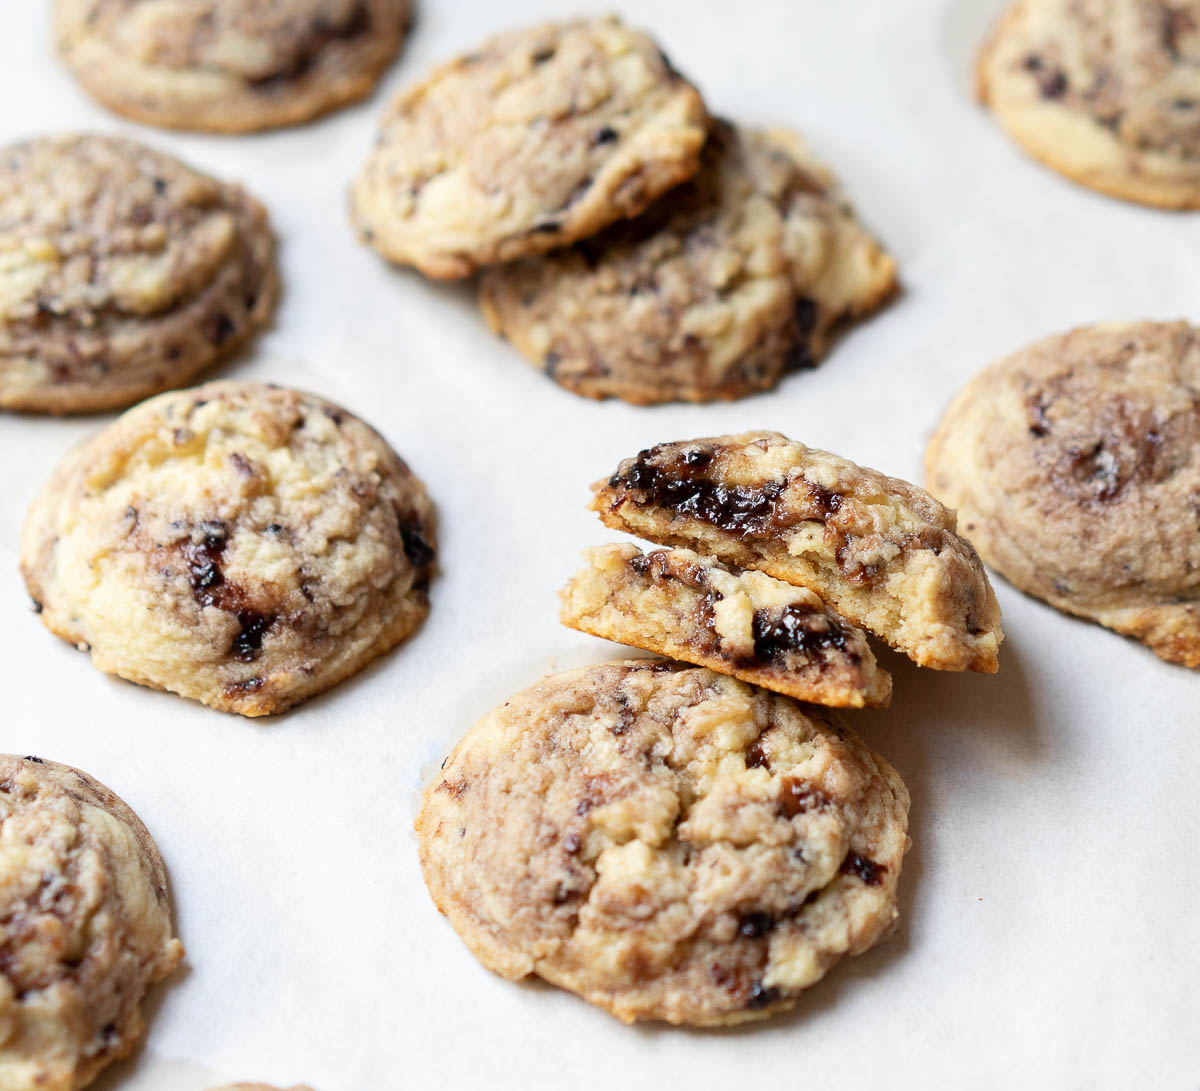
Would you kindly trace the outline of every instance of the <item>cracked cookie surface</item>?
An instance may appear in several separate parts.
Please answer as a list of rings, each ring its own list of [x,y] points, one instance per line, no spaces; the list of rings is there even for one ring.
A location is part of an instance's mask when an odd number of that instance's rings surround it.
[[[502,34],[486,41],[475,51],[447,63],[396,98],[385,115],[378,142],[355,185],[352,200],[354,221],[362,238],[389,259],[439,278],[465,277],[478,266],[535,254],[592,234],[613,221],[638,214],[658,196],[696,172],[708,122],[702,99],[649,38],[609,18],[552,24]]]
[[[927,482],[931,491],[958,508],[961,524],[989,565],[1020,589],[1062,609],[1143,641],[1164,659],[1200,668],[1200,330],[1184,322],[1103,323],[1042,340],[986,368],[953,400],[927,450]]]
[[[338,683],[407,637],[425,618],[435,559],[433,509],[423,486],[381,436],[350,413],[316,397],[258,383],[220,382],[161,396],[135,408],[65,457],[30,510],[22,541],[22,571],[45,624],[62,638],[90,649],[95,666],[135,682],[178,693],[219,709],[254,716],[279,712]]]
[[[366,96],[401,47],[410,21],[410,0],[273,0],[268,4],[228,0],[56,0],[55,29],[59,51],[86,89],[110,109],[142,123],[180,129],[221,132],[245,132],[300,123]]]
[[[981,51],[977,71],[978,93],[1010,135],[1031,154],[1073,180],[1116,197],[1167,208],[1200,208],[1200,1],[1183,0],[1017,0],[1002,19]]]
[[[736,570],[686,549],[656,550],[644,555],[636,546],[625,544],[590,548],[584,554],[588,564],[560,593],[562,623],[591,634],[709,668],[792,697],[834,707],[886,706],[891,696],[891,676],[877,665],[863,632],[827,606],[814,592],[788,584],[759,572]]]
[[[130,1053],[144,1032],[141,1003],[149,987],[173,971],[183,956],[183,947],[173,936],[164,868],[159,853],[143,824],[124,802],[85,773],[51,761],[0,754],[0,1085],[9,1091],[73,1091],[92,1082],[100,1070]]]
[[[666,545],[693,549],[740,568],[757,570],[816,592],[837,611],[926,668],[995,672],[1001,633],[999,608],[981,561],[970,543],[956,533],[955,514],[919,487],[769,432],[750,433],[660,444],[622,462],[611,478],[594,484],[592,508],[608,526]]]
[[[195,374],[232,354],[268,321],[278,293],[273,241],[264,208],[240,189],[197,172],[177,160],[127,140],[95,136],[59,136],[12,145],[0,152],[0,408],[67,413],[120,407],[188,381]]]
[[[487,270],[480,280],[480,301],[489,325],[557,383],[577,394],[596,398],[617,397],[636,404],[729,399],[772,388],[789,371],[815,365],[825,354],[833,327],[876,310],[896,289],[895,264],[861,226],[839,195],[832,177],[794,134],[780,130],[746,130],[718,121],[703,152],[700,173],[636,218],[553,254]]]
[[[511,980],[535,974],[627,1020],[652,1019],[691,1025],[731,1025],[782,1011],[844,955],[862,953],[886,934],[897,914],[896,893],[907,836],[908,793],[897,773],[830,714],[704,669],[660,659],[605,663],[548,678],[483,718],[454,749],[428,788],[417,823],[423,872],[434,901],[470,949],[489,969]]]

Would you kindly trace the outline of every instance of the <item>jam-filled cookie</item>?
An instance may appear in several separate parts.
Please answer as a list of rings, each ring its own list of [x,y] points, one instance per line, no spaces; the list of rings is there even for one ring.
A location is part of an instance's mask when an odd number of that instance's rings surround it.
[[[1164,659],[1200,668],[1200,330],[1184,322],[1103,323],[1042,340],[990,366],[971,381],[948,408],[927,450],[927,485],[938,497],[958,507],[960,522],[986,562],[1017,587],[1060,608],[1141,640]]]
[[[331,687],[405,639],[425,618],[435,559],[433,509],[423,486],[380,435],[347,411],[311,395],[257,383],[220,382],[160,396],[135,408],[65,457],[30,511],[22,541],[22,571],[46,626],[90,652],[96,667],[132,681],[181,694],[218,709],[254,716],[276,713]]]
[[[123,407],[162,390],[183,385],[200,371],[230,356],[269,321],[278,292],[273,240],[264,208],[238,187],[215,180],[166,155],[125,139],[87,135],[43,137],[0,150],[0,408],[66,413]]]
[[[1031,154],[1081,184],[1120,198],[1166,208],[1200,208],[1200,1],[1182,0],[1017,0],[1003,17],[980,54],[977,73],[979,95],[1011,136]]]
[[[887,705],[891,692],[891,675],[879,668],[862,631],[830,608],[812,591],[779,581],[760,572],[737,570],[686,549],[661,549],[645,554],[636,546],[626,544],[595,547],[586,551],[587,564],[560,593],[562,623],[591,634],[720,671],[792,697],[834,707]]]
[[[907,838],[908,793],[898,774],[829,713],[710,671],[663,659],[606,663],[549,678],[514,697],[470,729],[429,785],[417,823],[422,869],[434,901],[467,946],[490,969],[511,980],[536,975],[628,1020],[711,1026],[745,1022],[785,1010],[844,955],[862,953],[886,935],[897,915],[897,889]]]
[[[148,831],[129,807],[102,784],[76,769],[40,758],[0,755],[0,1085],[8,1091],[74,1091],[91,1083],[103,1068],[130,1053],[144,1033],[142,1002],[149,987],[172,972],[183,957],[183,947],[173,934],[163,861]]]
[[[794,134],[780,130],[754,131],[718,122],[706,146],[700,173],[639,216],[556,253],[486,270],[480,281],[481,306],[491,327],[556,382],[574,393],[594,398],[617,397],[636,404],[735,398],[774,387],[787,372],[817,363],[825,353],[834,327],[877,309],[897,288],[895,264],[856,220],[829,173]]]
[[[301,123],[366,96],[400,49],[410,22],[410,0],[189,0],[56,0],[55,27],[60,54],[89,92],[114,111],[147,124],[179,129],[237,133]]]
[[[542,252],[592,234],[613,221],[638,214],[658,196],[696,172],[708,122],[701,96],[671,65],[652,40],[610,17],[545,25],[498,35],[468,54],[447,63],[397,97],[383,119],[380,137],[353,190],[353,216],[361,237],[391,261],[414,266],[430,277],[461,278],[480,266]]]
[[[767,431],[660,444],[622,462],[613,475],[595,485],[592,507],[606,524],[664,545],[684,547],[813,590],[842,615],[928,668],[996,672],[1001,639],[1000,610],[982,564],[971,543],[956,533],[956,515],[919,487]]]

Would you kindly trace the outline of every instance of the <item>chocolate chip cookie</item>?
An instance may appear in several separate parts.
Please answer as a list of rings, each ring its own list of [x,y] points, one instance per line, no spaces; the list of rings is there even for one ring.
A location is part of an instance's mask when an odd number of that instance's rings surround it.
[[[0,755],[0,1086],[13,1091],[74,1091],[91,1083],[103,1068],[131,1052],[145,1029],[140,1005],[149,987],[171,973],[184,955],[181,943],[173,936],[163,862],[147,830],[128,806],[104,786],[79,770],[38,758]]]
[[[978,67],[978,94],[1013,138],[1031,154],[1072,179],[1113,196],[1165,208],[1200,208],[1200,1],[1183,0],[1018,0],[1006,13],[981,52]]]
[[[988,563],[1017,587],[1057,607],[1141,640],[1164,659],[1200,668],[1200,330],[1181,321],[1096,324],[1035,343],[984,370],[953,400],[927,451],[927,481],[932,492],[958,508],[961,524]]]
[[[484,966],[511,980],[535,974],[627,1020],[650,1019],[690,1025],[727,1025],[764,1017],[787,1008],[844,955],[861,953],[885,936],[897,915],[896,892],[905,850],[909,795],[897,773],[830,714],[713,672],[665,660],[638,660],[598,665],[545,679],[482,719],[455,748],[429,786],[417,822],[422,870],[435,903]]]
[[[550,24],[502,34],[446,64],[396,98],[384,118],[379,139],[353,190],[353,216],[361,237],[391,261],[415,266],[431,278],[463,278],[478,266],[535,254],[592,234],[613,221],[638,214],[658,196],[696,172],[708,120],[702,99],[649,38],[609,18]]]
[[[90,652],[96,667],[135,682],[181,694],[221,710],[255,716],[280,712],[350,676],[408,636],[425,618],[436,553],[432,506],[421,483],[378,433],[343,409],[310,395],[256,383],[219,382],[158,397],[135,408],[64,458],[31,509],[22,540],[22,572],[48,628]]]
[[[587,565],[561,592],[563,623],[587,633],[710,668],[793,697],[835,707],[886,706],[891,694],[891,676],[878,666],[862,631],[832,610],[814,592],[785,583],[759,572],[743,572],[684,549],[663,549],[644,554],[635,546],[623,543],[586,550]]]
[[[272,237],[263,207],[239,188],[201,174],[170,157],[125,139],[94,136],[58,136],[28,141],[0,150],[0,408],[67,413],[121,407],[187,381],[198,372],[230,356],[269,320],[278,292]]]
[[[750,433],[660,444],[622,462],[613,476],[594,485],[592,507],[607,525],[665,545],[689,548],[815,591],[837,611],[927,668],[995,672],[1001,633],[999,608],[981,562],[971,544],[956,533],[955,514],[918,487],[769,432]]]
[[[553,254],[487,270],[480,281],[480,301],[489,325],[554,380],[576,394],[597,398],[617,397],[636,404],[734,398],[773,387],[789,371],[814,365],[825,353],[834,327],[877,309],[896,289],[895,263],[858,223],[829,174],[794,133],[744,130],[723,122],[714,125],[699,174],[638,217]]]
[[[88,91],[114,111],[147,124],[190,130],[238,133],[301,123],[366,96],[398,51],[409,29],[410,0],[274,0],[267,4],[245,0],[191,0],[165,3],[152,0],[55,0],[55,30],[60,53]]]

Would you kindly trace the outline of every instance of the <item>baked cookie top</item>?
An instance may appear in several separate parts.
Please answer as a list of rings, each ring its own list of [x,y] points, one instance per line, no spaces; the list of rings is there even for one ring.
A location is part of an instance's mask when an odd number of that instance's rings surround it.
[[[219,382],[158,397],[130,411],[65,457],[31,509],[22,540],[22,571],[44,622],[55,634],[89,649],[99,669],[248,717],[279,712],[351,675],[412,632],[426,615],[435,554],[432,506],[420,481],[374,430],[344,410],[313,396],[258,383]]]
[[[585,550],[586,565],[560,593],[562,623],[584,632],[716,670],[792,697],[834,707],[886,706],[891,696],[891,676],[878,666],[863,632],[829,607],[817,594],[754,571],[740,571],[686,549],[659,549],[646,554],[632,544],[614,544]]]
[[[480,280],[480,300],[489,325],[558,383],[577,394],[598,398],[613,396],[638,404],[732,398],[773,387],[786,372],[815,364],[824,354],[833,326],[876,309],[896,289],[895,263],[860,225],[840,195],[832,177],[795,134],[781,130],[755,131],[718,121],[703,152],[701,172],[638,217],[553,254],[487,270]]]
[[[957,534],[955,514],[917,486],[770,432],[751,433],[660,444],[622,462],[612,477],[594,484],[592,508],[608,526],[663,544],[693,549],[737,566],[761,570],[778,579],[812,589],[839,612],[925,667],[996,672],[1001,632],[999,608],[985,571],[971,543]]]
[[[978,92],[1013,138],[1037,158],[1080,183],[1117,197],[1166,208],[1200,208],[1200,3],[1195,0],[1018,0],[1007,12],[984,47],[978,63]]]
[[[199,173],[173,158],[127,140],[95,136],[57,136],[12,145],[0,152],[0,408],[68,412],[118,407],[185,382],[197,372],[232,353],[268,320],[278,294],[272,240],[264,208],[240,189]]]
[[[165,3],[158,0],[55,0],[55,29],[59,51],[88,91],[114,111],[148,124],[199,131],[244,132],[303,122],[367,95],[401,46],[410,22],[410,0],[273,0],[269,3],[251,3],[246,0],[191,0]]]
[[[69,1091],[89,1085],[103,1067],[129,1054],[144,1030],[140,1006],[147,989],[178,966],[184,950],[172,932],[164,868],[156,846],[138,817],[108,789],[77,769],[37,758],[0,755],[0,1028],[0,1086]]]
[[[932,491],[959,509],[960,521],[986,561],[1019,588],[1058,607],[1142,640],[1164,659],[1200,667],[1200,330],[1183,322],[1102,323],[1045,339],[992,365],[974,378],[949,407],[927,449],[927,481]]]
[[[500,34],[468,54],[443,65],[396,98],[385,115],[378,142],[353,188],[353,216],[361,237],[386,257],[440,279],[466,276],[478,266],[535,254],[592,234],[613,221],[638,214],[659,195],[696,172],[708,118],[699,94],[671,65],[652,40],[611,17],[552,24]]]
[[[906,839],[908,793],[896,772],[829,714],[712,672],[663,659],[606,663],[548,678],[482,719],[455,748],[427,790],[417,823],[423,872],[434,901],[473,953],[490,969],[512,980],[535,974],[627,1020],[652,1019],[691,1025],[735,1024],[787,1009],[843,955],[861,953],[885,935],[897,914],[896,892]]]

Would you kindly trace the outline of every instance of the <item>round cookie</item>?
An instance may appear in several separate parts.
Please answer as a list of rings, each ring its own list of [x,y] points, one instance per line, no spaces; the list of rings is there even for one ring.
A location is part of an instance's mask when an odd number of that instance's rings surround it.
[[[173,937],[164,868],[150,834],[126,804],[105,787],[79,770],[38,758],[0,755],[0,1087],[71,1091],[91,1083],[101,1069],[131,1052],[145,1029],[140,1005],[149,987],[173,971],[183,956],[182,944]]]
[[[242,190],[199,173],[171,157],[124,139],[94,136],[58,136],[19,143],[0,151],[0,409],[69,413],[121,407],[187,381],[198,372],[231,355],[269,320],[278,292],[273,241],[264,208]]]
[[[435,556],[432,506],[420,481],[376,432],[351,414],[317,397],[258,383],[220,382],[160,396],[128,412],[64,458],[30,511],[22,540],[21,572],[48,628],[91,652],[96,667],[135,682],[181,694],[221,710],[256,716],[280,712],[350,676],[408,636],[426,616]]]
[[[978,93],[1010,135],[1029,153],[1073,180],[1115,197],[1166,208],[1200,209],[1200,1],[1178,0],[1170,5],[1154,0],[1017,0],[1003,17],[980,54],[977,72]]]
[[[717,122],[704,152],[700,173],[639,217],[552,255],[487,270],[480,281],[481,303],[489,325],[558,383],[577,394],[597,398],[615,396],[636,404],[734,398],[773,387],[786,372],[815,364],[824,353],[832,326],[876,309],[896,289],[895,264],[857,222],[838,194],[833,179],[794,134],[782,131],[748,131]]]
[[[931,441],[926,456],[927,485],[938,497],[958,508],[960,524],[986,562],[1017,587],[1057,607],[1141,640],[1164,659],[1200,668],[1200,331],[1184,322],[1099,324],[1041,341],[986,368],[953,400]]]
[[[368,95],[401,46],[410,22],[410,0],[274,0],[267,4],[242,0],[190,0],[186,3],[164,3],[151,0],[55,0],[55,32],[60,53],[87,90],[110,109],[143,123],[179,129],[233,133],[254,131],[304,122]]]
[[[652,40],[611,17],[545,25],[498,35],[470,53],[445,64],[395,99],[384,118],[379,139],[352,192],[353,217],[362,238],[389,259],[438,278],[464,277],[480,266],[538,253],[592,234],[613,221],[638,214],[659,195],[695,173],[708,119],[699,94],[671,65]]]
[[[727,1025],[764,1017],[789,1007],[843,955],[863,952],[886,934],[897,914],[896,892],[907,836],[908,793],[896,772],[825,710],[799,704],[718,673],[665,659],[606,663],[551,677],[517,695],[479,722],[453,751],[427,790],[417,824],[423,872],[434,901],[472,952],[491,970],[511,980],[535,974],[627,1020],[652,1019],[688,1025]]]

